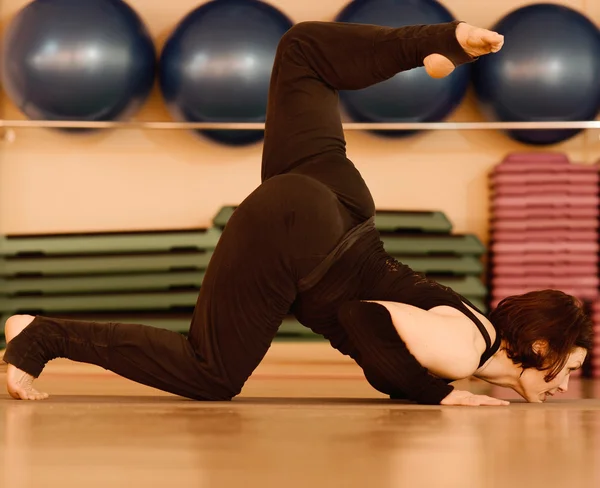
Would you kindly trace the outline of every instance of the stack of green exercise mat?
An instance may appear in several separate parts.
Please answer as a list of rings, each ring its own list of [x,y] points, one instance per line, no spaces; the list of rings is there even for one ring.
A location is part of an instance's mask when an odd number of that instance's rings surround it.
[[[0,314],[3,318],[18,313],[114,322],[141,323],[181,332],[187,331],[205,271],[222,231],[235,207],[224,207],[219,212],[210,228],[176,231],[0,237]],[[386,250],[400,261],[454,289],[483,309],[487,292],[480,279],[482,268],[480,258],[486,250],[476,236],[451,234],[452,226],[441,212],[382,211],[377,213],[376,224],[382,235]],[[279,338],[317,338],[312,332],[300,324],[292,317],[288,317],[280,329]]]

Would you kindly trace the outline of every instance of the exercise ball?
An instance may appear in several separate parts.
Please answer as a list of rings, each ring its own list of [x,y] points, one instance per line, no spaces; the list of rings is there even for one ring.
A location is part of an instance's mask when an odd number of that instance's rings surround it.
[[[600,33],[593,23],[583,15],[567,7],[551,4],[534,4],[512,11],[491,28],[505,36],[505,44],[500,52],[480,58],[473,66],[473,81],[482,111],[488,119],[496,121],[514,121],[535,122],[593,120],[600,107]],[[532,145],[547,145],[561,142],[575,136],[580,130],[510,130],[506,133],[515,140]]]
[[[35,0],[21,9],[10,23],[5,35],[2,51],[2,80],[8,96],[26,116],[32,119],[97,121],[107,121],[129,117],[141,107],[152,89],[156,73],[156,57],[153,43],[145,26],[134,10],[121,0]]]
[[[264,122],[266,118],[267,99],[271,73],[278,44],[282,36],[293,24],[284,14],[268,4],[255,0],[213,0],[197,8],[187,15],[177,26],[166,42],[160,58],[160,85],[167,106],[174,119],[191,122]],[[264,130],[203,130],[199,132],[210,139],[226,145],[244,145],[257,142],[264,137]]]
[[[379,123],[402,122],[413,123],[441,121],[454,111],[464,98],[470,81],[470,65],[461,65],[450,75],[442,79],[433,79],[426,73],[425,68],[421,67],[399,73],[385,81],[363,89],[340,92],[340,101],[348,114],[354,121]],[[443,6],[435,0],[354,0],[339,13],[336,20],[342,22],[380,25],[388,27],[401,27],[407,25],[443,23],[454,21],[452,14]],[[381,135],[393,137],[410,135],[417,131],[372,131]]]

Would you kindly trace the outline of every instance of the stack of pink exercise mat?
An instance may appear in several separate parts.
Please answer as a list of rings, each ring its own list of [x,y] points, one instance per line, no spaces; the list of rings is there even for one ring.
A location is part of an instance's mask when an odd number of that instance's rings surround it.
[[[600,315],[598,265],[599,167],[595,165],[571,163],[565,155],[558,153],[516,153],[510,155],[497,165],[491,175],[492,194],[490,258],[490,283],[491,308],[496,307],[500,300],[507,296],[548,288],[561,290],[593,305],[598,310],[596,322],[600,333]]]
[[[595,378],[600,378],[600,300],[596,299],[598,300],[593,301],[591,307],[591,314],[593,319],[594,325],[594,349],[591,360],[592,372],[592,376]]]

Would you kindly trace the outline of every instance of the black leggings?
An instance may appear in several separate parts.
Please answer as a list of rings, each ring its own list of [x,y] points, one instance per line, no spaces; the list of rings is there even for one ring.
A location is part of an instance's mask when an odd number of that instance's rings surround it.
[[[100,323],[37,316],[29,326],[9,344],[3,359],[35,377],[39,376],[48,361],[60,357],[101,366],[131,380],[185,397],[202,400],[228,400],[236,396],[268,350],[284,317],[289,311],[298,293],[298,282],[311,272],[350,230],[375,214],[373,200],[360,174],[346,157],[345,144],[338,106],[338,90],[363,88],[384,80],[401,71],[423,65],[424,56],[439,51],[459,63],[467,61],[455,46],[455,23],[393,29],[373,26],[315,22],[306,22],[295,25],[281,38],[274,63],[269,95],[262,167],[262,184],[240,204],[224,230],[203,281],[187,337],[175,332],[138,324]]]

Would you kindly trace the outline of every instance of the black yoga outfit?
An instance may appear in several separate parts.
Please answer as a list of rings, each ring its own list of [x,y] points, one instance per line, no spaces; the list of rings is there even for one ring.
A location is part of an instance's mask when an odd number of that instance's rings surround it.
[[[455,37],[456,23],[395,28],[328,22],[302,22],[290,29],[279,42],[271,79],[262,164],[262,184],[241,203],[226,226],[206,272],[187,337],[171,331],[138,324],[98,323],[39,316],[8,345],[4,360],[37,377],[49,360],[59,357],[95,364],[135,381],[182,396],[200,400],[229,400],[238,394],[267,351],[284,317],[291,311],[301,323],[327,338],[335,349],[353,358],[363,369],[367,380],[378,390],[394,398],[404,398],[426,404],[437,404],[453,389],[448,381],[435,377],[419,364],[396,332],[386,307],[361,300],[397,301],[427,310],[439,305],[449,305],[462,311],[478,325],[488,344],[481,364],[497,350],[486,330],[454,291],[424,278],[386,254],[374,225],[375,203],[359,172],[346,156],[345,143],[338,106],[338,90],[361,89],[387,79],[402,71],[421,66],[426,55],[440,52],[458,65],[473,60],[463,52]]]

